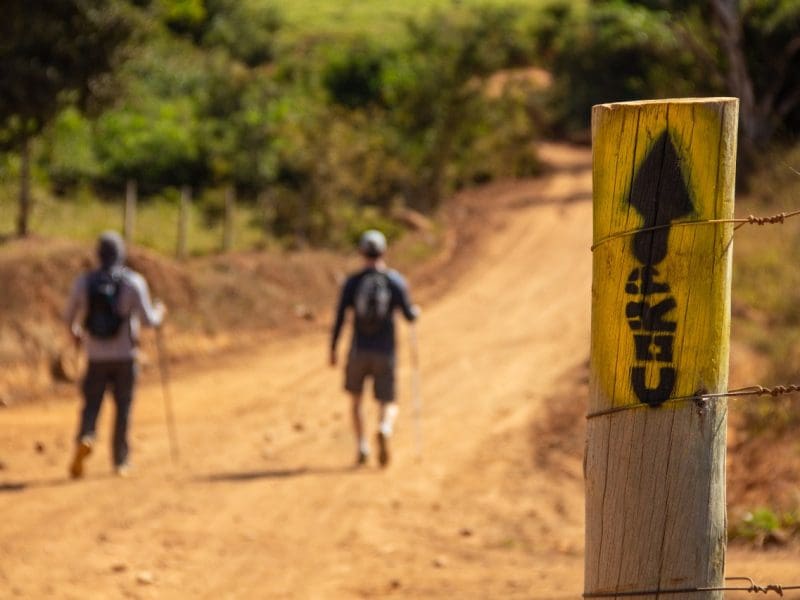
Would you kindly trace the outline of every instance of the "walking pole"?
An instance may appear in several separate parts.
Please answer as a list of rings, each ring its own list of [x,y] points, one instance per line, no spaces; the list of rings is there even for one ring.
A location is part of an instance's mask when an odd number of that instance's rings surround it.
[[[160,326],[156,328],[156,342],[158,357],[160,377],[165,405],[166,418],[171,458],[173,462],[177,462],[179,456],[172,403],[169,385],[169,378],[167,356],[163,338],[162,327]]]
[[[414,411],[416,452],[418,461],[422,459],[422,432],[421,419],[422,415],[421,376],[419,362],[418,343],[416,325],[411,322],[410,329],[411,375],[411,386]]]

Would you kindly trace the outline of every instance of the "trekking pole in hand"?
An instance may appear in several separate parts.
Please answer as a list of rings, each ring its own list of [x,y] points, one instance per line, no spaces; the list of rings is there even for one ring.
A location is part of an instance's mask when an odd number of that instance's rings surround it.
[[[414,410],[416,452],[418,462],[422,457],[422,433],[421,418],[422,408],[421,385],[421,376],[419,364],[418,341],[416,327],[415,323],[410,323],[410,330],[411,373],[411,387]]]
[[[160,376],[165,407],[167,427],[170,447],[171,458],[175,463],[179,458],[172,402],[169,385],[168,360],[162,332],[163,326],[156,327],[156,342],[158,357]]]

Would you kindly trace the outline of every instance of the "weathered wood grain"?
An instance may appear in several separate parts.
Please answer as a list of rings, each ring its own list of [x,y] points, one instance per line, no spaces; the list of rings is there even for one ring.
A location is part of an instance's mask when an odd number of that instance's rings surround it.
[[[586,455],[586,592],[650,590],[723,585],[725,549],[725,447],[727,404],[724,400],[711,402],[702,411],[691,402],[662,402],[668,398],[727,390],[730,310],[730,285],[733,225],[728,224],[674,225],[679,222],[731,218],[733,214],[738,100],[730,98],[708,98],[619,103],[594,106],[592,118],[593,148],[594,228],[590,414],[616,407],[637,407],[589,419]],[[722,592],[669,595],[669,599],[719,599]],[[614,235],[649,227],[662,228],[628,235]]]

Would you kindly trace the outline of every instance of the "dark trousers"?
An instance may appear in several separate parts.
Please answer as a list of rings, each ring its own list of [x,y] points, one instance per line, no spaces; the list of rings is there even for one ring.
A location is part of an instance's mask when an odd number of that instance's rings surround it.
[[[96,424],[105,391],[110,385],[116,406],[116,410],[112,448],[114,465],[122,465],[127,462],[129,450],[127,436],[127,432],[136,376],[136,366],[133,359],[116,361],[90,361],[82,387],[84,400],[78,437],[79,441],[83,438],[93,440],[95,436]]]

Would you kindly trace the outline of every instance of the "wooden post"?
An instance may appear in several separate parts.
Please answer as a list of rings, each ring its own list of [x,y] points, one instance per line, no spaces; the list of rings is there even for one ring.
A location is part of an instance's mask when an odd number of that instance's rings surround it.
[[[269,239],[272,228],[272,224],[274,217],[272,204],[270,200],[270,194],[266,191],[261,191],[258,196],[258,205],[261,218],[262,232],[265,240]]]
[[[19,208],[17,224],[17,233],[19,237],[26,237],[29,233],[29,228],[31,208],[32,202],[30,188],[30,140],[26,137],[21,144],[20,153],[20,179]]]
[[[235,209],[235,187],[231,185],[226,188],[225,197],[224,215],[223,240],[223,251],[227,252],[231,250],[233,246]]]
[[[187,254],[187,245],[188,225],[192,199],[191,187],[185,184],[181,189],[178,224],[177,241],[176,254],[177,258],[182,259],[186,258]]]
[[[126,186],[126,190],[124,210],[123,231],[123,236],[126,242],[130,243],[133,239],[135,228],[137,201],[138,192],[136,180],[128,179]]]
[[[728,223],[683,225],[679,222],[732,218],[733,213],[738,101],[730,97],[617,103],[594,106],[592,117],[594,213],[591,368],[591,386],[585,462],[586,496],[585,596],[614,598],[614,592],[672,590],[723,585],[726,540],[725,485],[726,400],[717,398],[698,404],[690,400],[671,400],[698,393],[727,392],[730,312],[730,286],[733,226]],[[670,593],[670,600],[719,600],[722,592]],[[651,593],[636,598],[653,600],[668,597]]]

